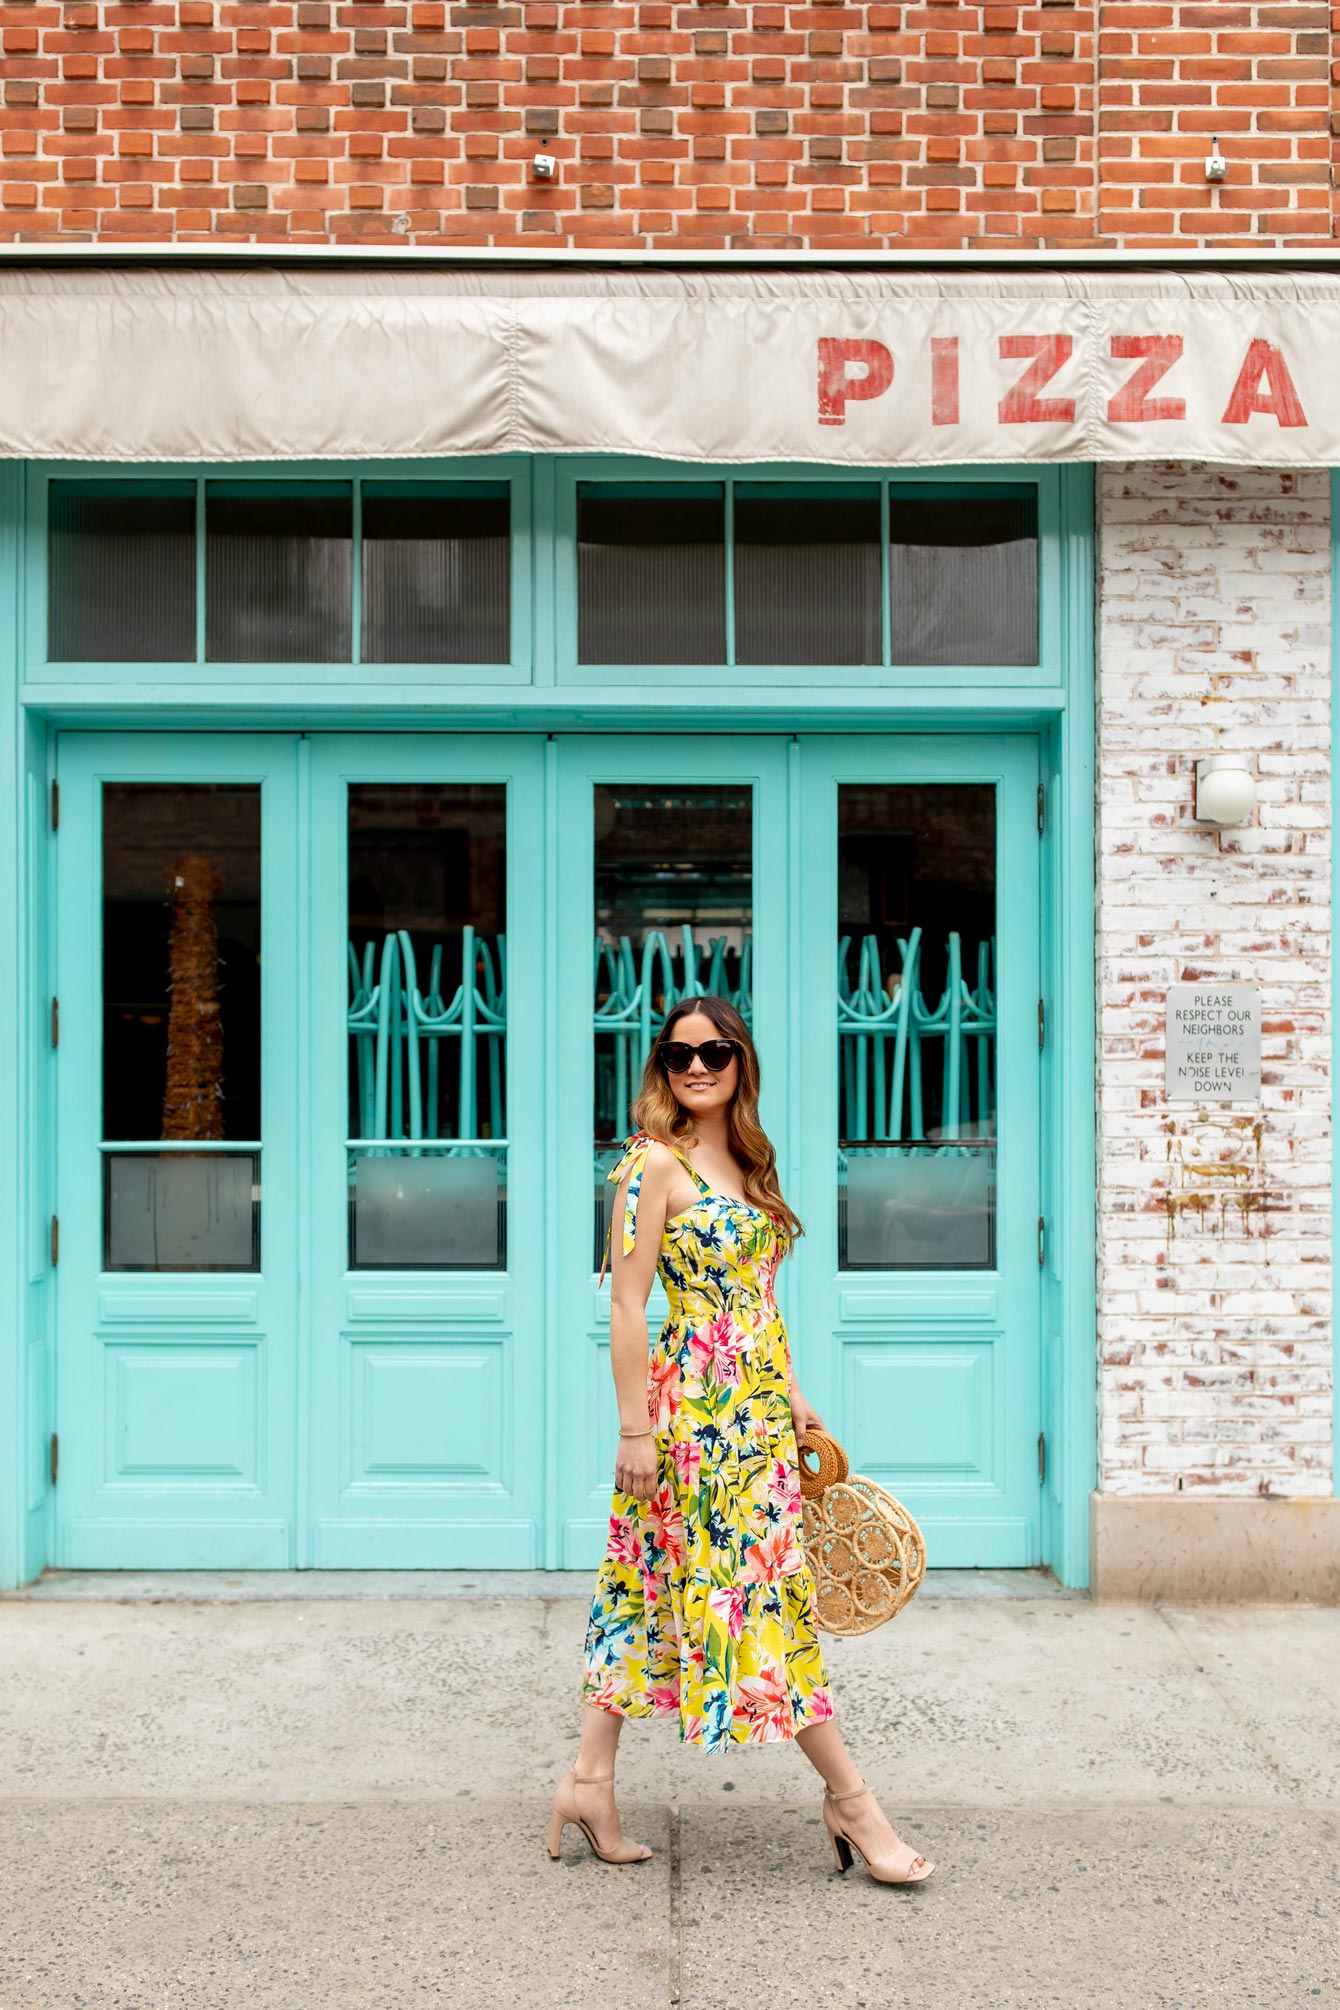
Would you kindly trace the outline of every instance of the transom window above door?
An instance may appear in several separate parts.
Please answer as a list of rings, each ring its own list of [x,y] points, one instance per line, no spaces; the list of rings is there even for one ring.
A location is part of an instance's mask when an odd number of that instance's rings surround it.
[[[578,483],[575,492],[577,666],[659,666],[879,668],[1029,666],[1040,661],[1038,494],[1035,485],[917,485],[880,481],[726,479]]]
[[[53,662],[152,662],[238,664],[506,665],[512,660],[512,495],[508,481],[270,480],[193,477],[143,480],[59,479],[50,483],[47,536],[47,658]]]
[[[501,686],[509,705],[520,690],[670,692],[676,684],[709,688],[729,729],[731,696],[785,688],[819,707],[837,689],[1036,688],[1065,682],[1063,635],[1072,588],[1074,486],[1056,466],[860,473],[834,467],[691,467],[632,459],[509,455],[419,463],[330,464],[286,473],[281,463],[135,471],[69,463],[29,467],[24,662],[30,685],[165,686],[353,691],[368,704],[395,685],[410,693],[453,687],[463,705],[483,709]]]

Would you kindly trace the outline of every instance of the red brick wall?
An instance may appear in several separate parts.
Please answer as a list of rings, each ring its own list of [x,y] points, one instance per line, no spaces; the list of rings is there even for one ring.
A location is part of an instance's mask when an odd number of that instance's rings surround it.
[[[489,4],[489,0],[273,0],[261,6],[202,0],[14,4],[0,4],[0,237],[369,240],[461,244],[829,247],[1241,243],[1312,243],[1332,231],[1332,68],[1340,8],[1211,0],[1108,0],[1108,4],[711,4]],[[1231,167],[1225,185],[1207,185],[1202,163],[1215,133]],[[541,147],[559,158],[555,182],[536,181],[528,163]]]
[[[1314,242],[1332,231],[1331,123],[1332,9],[1318,5],[1238,4],[1238,0],[1201,0],[1201,4],[1148,5],[1136,0],[1112,0],[1100,9],[1100,229],[1116,241],[1177,245],[1199,237],[1220,244],[1233,241]],[[1215,135],[1231,168],[1226,182],[1207,183],[1202,165]]]

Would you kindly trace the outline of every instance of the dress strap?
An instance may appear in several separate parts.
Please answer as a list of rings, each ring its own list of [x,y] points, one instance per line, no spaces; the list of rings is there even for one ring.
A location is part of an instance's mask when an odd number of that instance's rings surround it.
[[[626,1174],[631,1174],[625,1203],[622,1230],[622,1247],[624,1255],[631,1254],[635,1246],[637,1212],[647,1153],[655,1140],[646,1132],[637,1132],[626,1141],[620,1159],[607,1175],[608,1182],[617,1186]],[[710,1193],[710,1187],[678,1148],[667,1143],[667,1148],[677,1156],[703,1190]],[[602,1284],[608,1263],[613,1223],[612,1215],[598,1283]]]

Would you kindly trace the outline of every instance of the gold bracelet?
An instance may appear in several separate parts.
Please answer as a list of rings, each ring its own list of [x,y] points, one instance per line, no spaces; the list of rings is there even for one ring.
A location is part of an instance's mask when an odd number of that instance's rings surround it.
[[[639,1431],[630,1431],[621,1427],[619,1434],[622,1437],[632,1437],[653,1436],[656,1434],[654,1429],[650,1429]]]

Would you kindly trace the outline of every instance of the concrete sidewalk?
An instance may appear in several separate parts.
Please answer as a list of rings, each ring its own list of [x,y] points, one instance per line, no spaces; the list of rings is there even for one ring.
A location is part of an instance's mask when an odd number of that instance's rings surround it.
[[[687,2009],[1003,2010],[1007,2007],[1334,2009],[1340,1993],[1340,1610],[1100,1609],[1039,1579],[932,1580],[900,1619],[865,1640],[826,1643],[839,1710],[858,1758],[899,1828],[940,1866],[924,1889],[887,1888],[832,1869],[815,1777],[795,1748],[743,1750],[723,1758],[680,1747],[669,1724],[626,1726],[620,1759],[624,1827],[657,1850],[645,1866],[602,1866],[571,1829],[559,1864],[543,1848],[549,1794],[574,1747],[588,1578],[504,1583],[460,1572],[451,1583],[307,1583],[293,1596],[248,1598],[250,1580],[58,1576],[0,1600],[0,2010],[401,2010],[458,2001],[475,2010],[600,2010],[678,2004]]]

